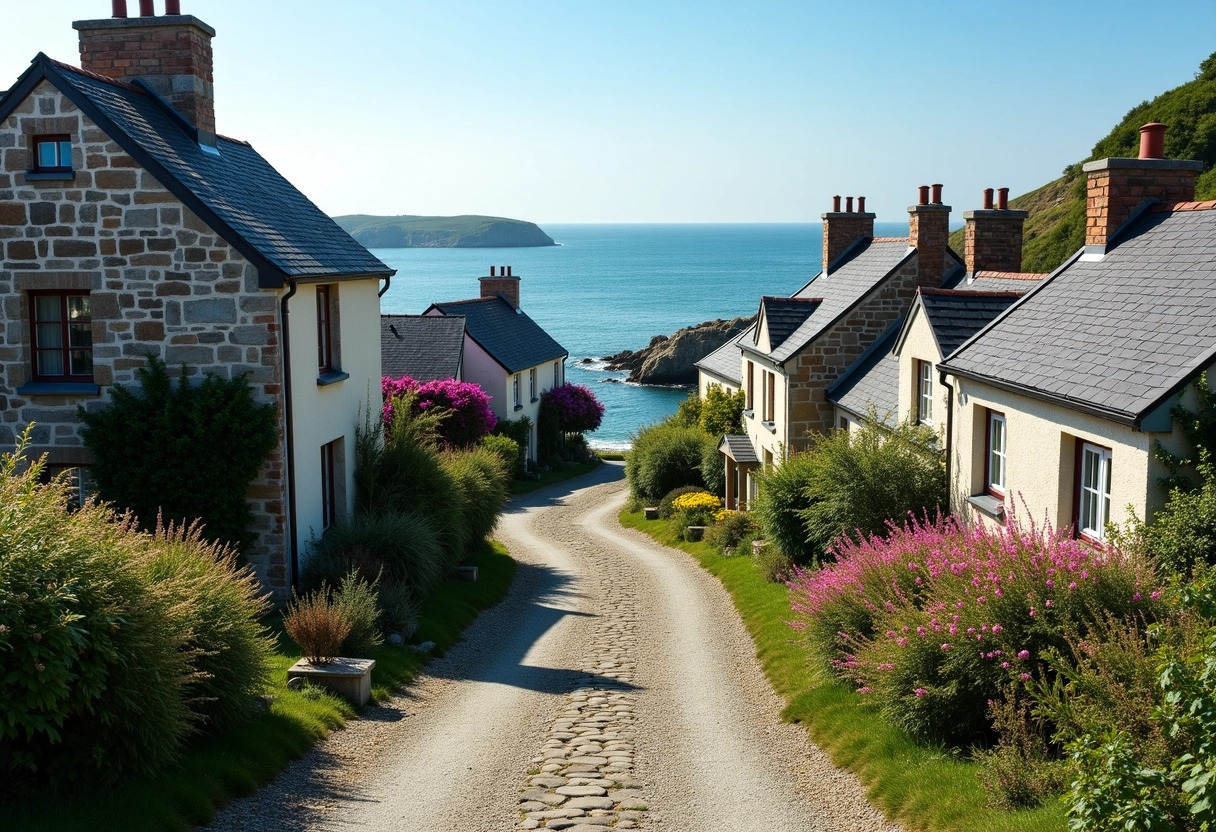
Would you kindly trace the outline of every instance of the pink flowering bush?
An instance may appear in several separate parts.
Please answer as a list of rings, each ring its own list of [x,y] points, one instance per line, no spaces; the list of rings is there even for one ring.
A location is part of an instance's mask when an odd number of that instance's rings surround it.
[[[420,412],[440,412],[444,414],[439,426],[440,440],[449,447],[469,447],[494,430],[497,420],[490,407],[490,397],[476,384],[448,379],[436,380],[420,383],[408,376],[397,379],[386,377],[382,378],[383,409],[382,413],[386,434],[391,436],[395,410],[404,399]]]
[[[555,387],[542,394],[542,408],[552,409],[556,416],[558,429],[565,433],[580,433],[594,431],[600,426],[605,410],[592,391],[585,386],[566,383]]]
[[[1046,527],[1020,526],[1012,515],[1000,532],[967,526],[952,518],[926,519],[891,528],[888,537],[871,537],[855,542],[843,536],[832,546],[836,561],[814,571],[799,571],[791,581],[793,610],[813,643],[831,656],[834,669],[878,702],[887,717],[918,737],[965,745],[990,736],[989,705],[1010,684],[1023,687],[1048,672],[1041,660],[1047,651],[1065,655],[1071,635],[1083,637],[1097,618],[1109,614],[1120,618],[1137,613],[1152,621],[1162,613],[1155,573],[1145,561],[1110,547],[1100,551]]]

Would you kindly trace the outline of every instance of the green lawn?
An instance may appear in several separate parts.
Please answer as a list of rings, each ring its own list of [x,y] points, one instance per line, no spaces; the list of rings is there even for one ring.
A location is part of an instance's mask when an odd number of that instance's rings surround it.
[[[1007,812],[986,806],[986,795],[976,775],[977,766],[946,751],[920,744],[886,722],[874,707],[860,700],[853,690],[828,674],[824,661],[810,656],[803,640],[786,624],[792,616],[786,586],[764,581],[749,557],[728,557],[709,544],[678,541],[667,521],[645,521],[641,513],[624,512],[619,516],[623,525],[643,531],[663,544],[682,549],[723,582],[753,638],[763,669],[775,689],[786,701],[785,718],[805,725],[814,741],[828,753],[835,764],[856,772],[868,791],[869,799],[890,817],[900,820],[908,829],[930,832],[1062,832],[1067,828],[1063,805],[1050,805],[1034,811]]]
[[[125,832],[158,832],[162,830],[183,830],[208,821],[216,810],[235,797],[250,794],[328,733],[356,716],[355,709],[328,694],[315,699],[286,689],[286,671],[299,657],[298,649],[283,635],[277,615],[268,622],[280,638],[270,692],[274,700],[265,714],[253,722],[192,744],[179,767],[158,776],[107,789],[72,788],[60,793],[24,794],[16,804],[0,807],[0,828],[33,832],[91,830]],[[423,604],[415,642],[435,641],[438,656],[455,644],[479,612],[497,603],[506,594],[516,565],[500,544],[487,544],[468,561],[480,567],[476,583],[449,580]],[[416,651],[386,646],[374,650],[373,700],[384,701],[412,679],[427,659]]]

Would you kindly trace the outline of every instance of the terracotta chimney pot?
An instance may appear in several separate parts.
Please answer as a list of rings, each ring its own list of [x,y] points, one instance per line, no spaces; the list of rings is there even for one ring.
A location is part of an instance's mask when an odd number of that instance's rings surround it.
[[[993,209],[993,198],[994,190],[991,188],[987,188],[983,190],[983,209],[988,210]]]
[[[112,17],[117,18],[126,18],[128,15],[126,0],[112,0]]]
[[[865,205],[866,197],[862,196],[857,197],[858,203],[858,213],[865,213],[866,211]]]
[[[180,0],[166,0],[165,11],[166,15],[181,15],[180,4]]]
[[[833,206],[832,211],[836,213],[840,213],[841,209],[841,196],[837,195],[833,197]]]
[[[1140,127],[1140,142],[1139,159],[1159,159],[1164,158],[1164,136],[1168,125],[1154,122],[1146,124]]]
[[[929,204],[929,186],[923,185],[919,187],[918,205],[925,205]]]
[[[851,196],[846,197],[846,204],[845,213],[853,213],[854,211],[853,204],[855,199]]]
[[[140,0],[140,15],[145,17],[150,16],[155,16],[154,0]]]
[[[942,184],[932,184],[932,204],[939,205],[942,203]]]
[[[1008,210],[1008,199],[1009,187],[1003,187],[998,190],[998,210]]]

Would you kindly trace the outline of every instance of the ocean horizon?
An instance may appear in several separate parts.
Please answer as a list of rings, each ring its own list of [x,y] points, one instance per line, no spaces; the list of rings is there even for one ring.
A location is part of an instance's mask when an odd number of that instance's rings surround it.
[[[570,352],[566,367],[567,381],[588,386],[606,406],[603,426],[587,437],[593,447],[605,450],[627,450],[632,433],[673,413],[691,388],[639,386],[623,382],[628,373],[606,371],[602,357],[647,346],[653,337],[707,321],[754,315],[762,295],[790,296],[821,271],[822,229],[821,223],[774,223],[550,224],[541,227],[560,245],[534,248],[433,248],[373,249],[373,254],[398,271],[380,304],[384,313],[419,314],[433,303],[478,297],[480,277],[488,274],[490,266],[511,266],[520,283],[521,308]],[[907,223],[875,223],[876,236],[906,236]]]

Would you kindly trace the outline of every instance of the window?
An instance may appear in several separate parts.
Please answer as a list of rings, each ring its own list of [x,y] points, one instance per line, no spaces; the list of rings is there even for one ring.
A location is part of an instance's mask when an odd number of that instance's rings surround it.
[[[537,391],[537,368],[533,368],[529,370],[530,393],[530,399],[532,403],[536,402],[538,398]]]
[[[318,351],[318,372],[323,375],[337,370],[333,344],[333,320],[331,301],[331,285],[321,285],[316,288]]]
[[[1006,492],[1006,420],[1004,415],[995,411],[988,411],[986,468],[985,481],[987,491],[997,497],[1003,497]]]
[[[321,480],[322,502],[322,529],[328,529],[336,522],[337,512],[336,458],[338,441],[325,444],[321,448]]]
[[[918,361],[917,410],[917,421],[922,424],[931,424],[933,419],[933,394],[932,363],[924,361]]]
[[[89,294],[80,292],[35,292],[30,294],[33,353],[32,359],[33,379],[38,381],[92,382],[93,375],[92,329]]]
[[[776,373],[766,373],[767,383],[767,388],[765,410],[765,417],[764,421],[771,423],[775,422],[775,383]]]
[[[69,135],[44,135],[33,137],[33,152],[34,162],[31,172],[38,173],[70,173],[72,169],[72,146]]]
[[[849,429],[849,421],[846,416],[840,415],[838,418],[838,429],[847,433]]]
[[[561,385],[560,377],[561,361],[555,361],[553,365],[553,388]]]
[[[752,412],[754,408],[753,398],[754,384],[754,363],[750,361],[746,361],[746,402],[745,409]]]
[[[522,405],[520,397],[521,393],[521,373],[516,373],[513,377],[513,399],[515,409],[521,409]]]
[[[1080,446],[1077,530],[1082,536],[1098,542],[1104,539],[1105,527],[1110,518],[1111,476],[1111,450],[1082,441]]]
[[[74,508],[81,508],[87,500],[96,494],[96,485],[88,468],[84,466],[74,465],[50,464],[43,469],[43,480],[49,482],[53,477],[64,476],[68,486],[68,496],[69,504]]]

